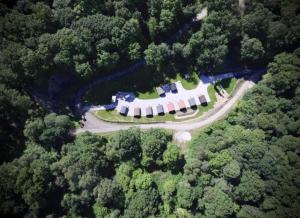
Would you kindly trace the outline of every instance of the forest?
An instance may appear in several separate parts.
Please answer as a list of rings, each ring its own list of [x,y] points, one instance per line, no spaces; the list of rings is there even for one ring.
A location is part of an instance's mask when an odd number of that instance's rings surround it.
[[[300,191],[299,129],[300,103],[299,73],[300,67],[300,6],[297,0],[261,0],[245,1],[245,7],[240,7],[237,0],[90,0],[1,0],[0,5],[0,211],[1,217],[121,217],[237,217],[241,218],[260,217],[299,217]],[[61,96],[71,84],[79,84],[144,59],[147,66],[159,76],[169,73],[169,65],[176,69],[200,69],[212,74],[231,66],[265,67],[267,72],[253,90],[244,97],[226,119],[198,132],[189,145],[187,153],[183,154],[178,146],[172,142],[172,132],[160,129],[141,130],[133,128],[105,136],[87,133],[73,136],[76,116],[70,106],[71,94],[63,106],[71,109],[48,110],[46,106]],[[203,22],[194,24],[190,30],[176,39],[175,43],[168,43],[168,39],[185,24],[191,22],[197,13],[206,6],[210,12]],[[56,78],[64,78],[63,87],[49,87],[48,82]],[[46,104],[37,93],[48,93]]]

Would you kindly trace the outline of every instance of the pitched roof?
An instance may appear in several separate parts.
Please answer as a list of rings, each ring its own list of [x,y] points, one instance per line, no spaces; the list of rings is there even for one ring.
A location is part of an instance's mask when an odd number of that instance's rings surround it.
[[[164,111],[163,106],[159,104],[158,106],[157,104],[157,110],[158,114],[164,113]]]
[[[146,108],[146,116],[150,116],[153,115],[153,110],[151,106],[150,106]]]
[[[134,107],[134,116],[141,116],[141,108],[140,107],[136,107],[135,109]]]
[[[120,114],[127,115],[128,111],[128,107],[126,106],[122,106],[120,110]]]
[[[164,88],[158,87],[156,87],[156,90],[159,95],[161,95],[165,93],[166,92],[162,89]]]
[[[184,102],[181,98],[178,103],[179,108],[181,109],[185,109],[186,107]]]
[[[195,98],[192,97],[188,99],[188,101],[191,107],[197,106],[196,105],[196,103]]]
[[[170,86],[170,88],[172,92],[177,91],[177,88],[175,83],[171,83]]]
[[[175,107],[173,103],[171,102],[170,101],[167,105],[168,110],[169,112],[174,111],[175,111]]]
[[[200,95],[199,98],[200,103],[202,104],[207,103],[206,97],[204,95]]]

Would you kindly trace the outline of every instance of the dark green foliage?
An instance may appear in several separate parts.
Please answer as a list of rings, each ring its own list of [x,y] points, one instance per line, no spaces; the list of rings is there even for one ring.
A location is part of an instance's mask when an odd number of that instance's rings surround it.
[[[118,132],[115,136],[113,136],[108,145],[108,149],[107,154],[111,157],[121,161],[132,160],[138,160],[140,159],[141,147],[141,134],[139,129],[135,128],[131,128],[131,129],[123,131]]]
[[[18,215],[28,213],[32,213],[38,215],[40,211],[49,209],[48,200],[52,198],[52,194],[56,192],[56,187],[54,183],[55,178],[51,171],[50,165],[58,160],[58,155],[54,152],[48,152],[38,145],[30,145],[24,152],[24,154],[18,159],[16,159],[12,162],[1,165],[0,169],[1,173],[0,190],[1,188],[1,213]],[[52,206],[56,205],[53,201]]]
[[[11,89],[4,85],[0,84],[0,123],[1,121],[0,130],[0,162],[12,160],[14,157],[18,156],[20,152],[23,148],[23,139],[22,130],[24,127],[26,119],[30,116],[30,109],[33,103],[28,96],[14,89]]]
[[[64,115],[57,115],[54,113],[46,115],[43,119],[39,118],[32,121],[27,122],[24,130],[24,134],[30,141],[41,144],[45,147],[50,149],[51,148],[59,149],[62,144],[67,142],[71,139],[70,130],[75,127],[73,123],[68,116]]]
[[[268,30],[270,22],[274,20],[272,19],[276,16],[269,10],[259,3],[258,5],[253,6],[253,9],[247,14],[242,18],[242,25],[243,29],[247,35],[248,34],[251,37],[256,37],[260,39],[264,39],[265,38],[267,33],[266,30]]]
[[[144,52],[147,65],[148,65],[156,67],[156,69],[157,71],[161,71],[163,64],[166,64],[169,59],[171,55],[171,52],[167,44],[163,43],[158,45],[152,44],[151,43],[148,47]]]
[[[139,218],[146,217],[157,214],[160,201],[158,191],[153,188],[149,188],[151,189],[136,191],[132,196],[124,213],[124,217],[129,218]]]
[[[0,147],[0,217],[191,217],[299,217],[300,151],[299,93],[300,49],[293,50],[299,45],[300,33],[299,5],[296,0],[288,1],[270,1],[264,0],[248,1],[244,9],[238,7],[238,0],[212,0],[206,1],[184,0],[130,0],[90,1],[74,0],[34,1],[30,0],[6,1],[0,4]],[[75,126],[68,116],[45,112],[39,106],[39,101],[47,105],[48,99],[39,98],[39,90],[45,93],[50,92],[49,79],[59,74],[76,80],[65,85],[59,95],[74,93],[69,90],[100,74],[107,74],[143,58],[146,62],[146,70],[157,71],[151,84],[166,73],[172,72],[171,68],[204,70],[214,74],[216,70],[226,70],[228,61],[238,65],[262,67],[272,60],[261,82],[240,102],[227,119],[201,131],[190,144],[188,152],[184,157],[177,145],[172,144],[172,135],[162,129],[152,129],[143,132],[135,128],[119,132],[108,138],[87,133],[72,137],[71,131]],[[208,6],[208,16],[203,20],[191,26],[188,31],[182,31],[183,23],[189,23],[204,6]],[[50,93],[51,100],[56,105],[56,97]],[[176,40],[173,44],[166,39]],[[68,106],[62,102],[64,109]]]
[[[226,202],[234,201],[237,206],[222,206],[221,202],[214,204],[217,200],[225,199],[224,193],[218,192],[219,198],[213,198],[212,205],[206,206],[204,201],[199,202],[199,210],[210,217],[225,217],[232,213],[239,217],[263,217],[275,216],[288,217],[300,210],[297,205],[299,192],[297,183],[299,170],[299,153],[295,147],[299,147],[299,139],[298,126],[299,94],[297,84],[299,80],[299,57],[298,50],[291,54],[282,53],[276,56],[273,62],[269,64],[268,72],[254,90],[245,96],[236,109],[232,112],[227,120],[205,130],[192,142],[185,168],[185,172],[194,186],[200,188],[210,186],[212,190],[218,188],[228,195]],[[213,179],[209,181],[202,176],[212,174]],[[220,182],[219,177],[224,177],[229,183]],[[200,175],[198,181],[195,175]],[[204,200],[206,194],[204,188]]]
[[[234,213],[237,207],[232,200],[229,195],[225,193],[221,190],[217,188],[209,188],[204,194],[203,199],[199,200],[199,205],[205,209],[205,215],[208,217],[213,217],[211,218],[220,217],[227,217]]]
[[[180,149],[178,145],[170,144],[167,147],[167,148],[163,154],[163,161],[165,165],[166,165],[169,170],[173,171],[177,171],[181,170],[184,163],[184,160],[182,155],[180,151]]]
[[[261,60],[263,57],[265,52],[261,42],[259,39],[254,38],[250,38],[250,39],[246,36],[241,43],[241,58],[246,61],[252,63],[250,62],[254,63],[253,62]]]
[[[190,209],[192,206],[195,199],[195,195],[193,187],[186,181],[183,181],[179,183],[177,189],[177,196],[176,194],[177,202],[177,206],[180,208]]]
[[[150,168],[157,166],[161,166],[163,163],[163,155],[164,151],[167,147],[167,143],[170,141],[171,137],[172,136],[163,130],[157,129],[152,129],[142,135],[143,140],[141,144],[142,150],[142,162],[141,162],[143,166]]]
[[[192,141],[188,152],[184,159],[178,146],[171,143],[171,135],[163,129],[152,129],[144,131],[134,128],[116,133],[108,139],[87,133],[77,136],[74,141],[66,144],[64,140],[70,140],[63,130],[71,127],[69,118],[61,115],[51,114],[27,123],[25,131],[28,141],[28,147],[23,155],[12,162],[3,164],[0,168],[2,176],[0,180],[1,196],[0,208],[2,214],[9,215],[42,216],[46,214],[61,214],[74,217],[88,216],[103,217],[120,217],[177,216],[190,217],[194,216],[219,217],[265,217],[274,216],[282,217],[297,216],[299,210],[298,206],[299,184],[299,121],[298,112],[299,94],[298,87],[299,49],[290,54],[284,53],[275,57],[262,81],[244,98],[227,119],[203,130]],[[40,147],[64,143],[60,149],[50,152]],[[46,134],[49,129],[56,134]],[[49,198],[53,203],[48,207]]]
[[[244,171],[239,186],[236,188],[235,193],[237,199],[243,202],[249,203],[253,202],[252,203],[256,202],[261,199],[262,195],[264,191],[264,183],[261,179],[256,173],[249,171]]]

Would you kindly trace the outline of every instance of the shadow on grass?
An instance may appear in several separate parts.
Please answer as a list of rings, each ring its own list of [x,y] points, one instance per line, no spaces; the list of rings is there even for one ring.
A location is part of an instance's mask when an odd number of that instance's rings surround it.
[[[220,82],[224,89],[226,89],[230,87],[231,82],[232,78],[226,78],[228,79],[224,79]]]

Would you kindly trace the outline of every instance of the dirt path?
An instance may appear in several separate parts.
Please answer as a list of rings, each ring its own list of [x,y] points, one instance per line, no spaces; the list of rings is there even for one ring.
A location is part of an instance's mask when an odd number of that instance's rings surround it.
[[[110,123],[102,121],[96,118],[93,114],[89,112],[86,116],[87,120],[85,124],[84,128],[78,129],[74,132],[77,134],[87,131],[94,133],[112,132],[130,128],[131,127],[135,126],[139,127],[143,129],[156,128],[163,128],[178,131],[189,131],[197,129],[204,127],[224,118],[242,97],[245,93],[255,85],[255,83],[247,80],[242,83],[237,89],[229,100],[222,105],[208,112],[202,116],[198,118],[192,120],[181,122],[171,122],[152,124],[124,124]]]

